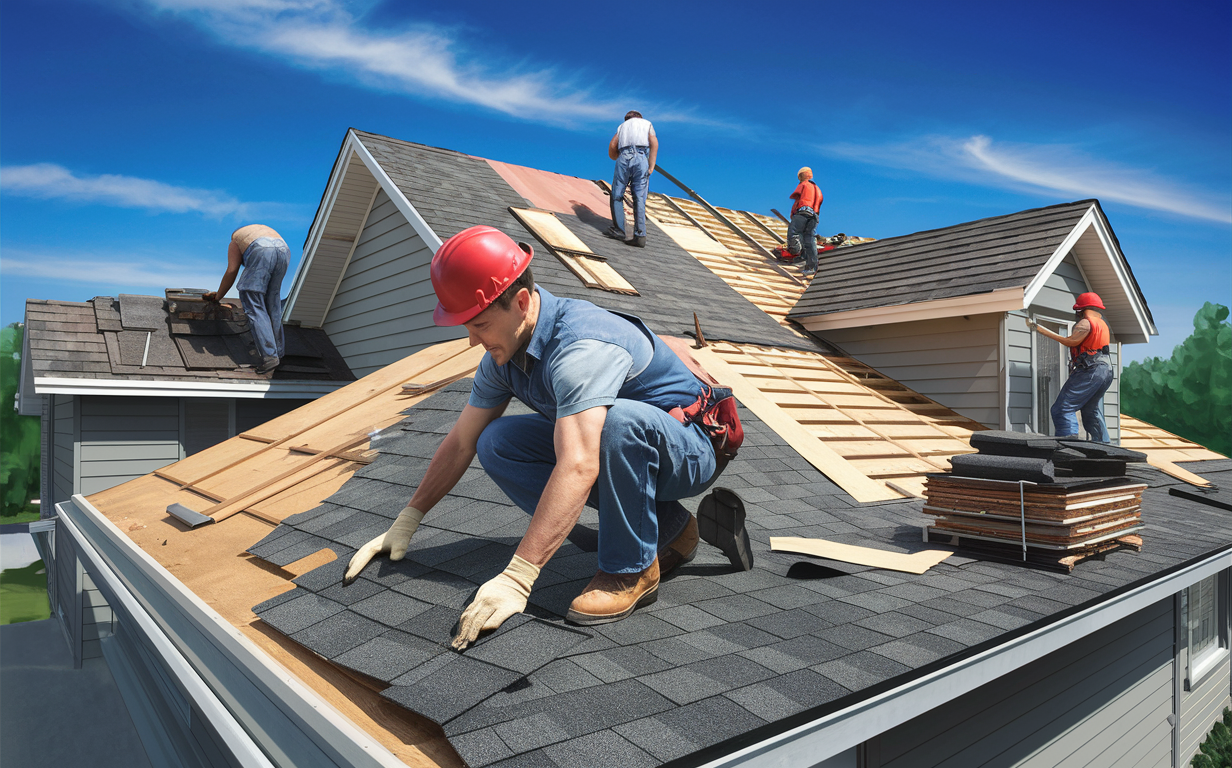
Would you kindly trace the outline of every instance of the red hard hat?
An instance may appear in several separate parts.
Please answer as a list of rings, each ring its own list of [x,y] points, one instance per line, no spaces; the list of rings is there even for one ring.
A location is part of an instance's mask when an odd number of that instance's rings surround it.
[[[431,282],[438,301],[433,317],[437,326],[456,326],[467,322],[488,307],[527,267],[533,255],[533,249],[527,244],[517,242],[491,226],[474,226],[457,233],[444,242],[432,258],[430,273]]]
[[[1073,307],[1075,311],[1089,308],[1106,309],[1097,293],[1091,292],[1086,292],[1078,296],[1076,302]]]

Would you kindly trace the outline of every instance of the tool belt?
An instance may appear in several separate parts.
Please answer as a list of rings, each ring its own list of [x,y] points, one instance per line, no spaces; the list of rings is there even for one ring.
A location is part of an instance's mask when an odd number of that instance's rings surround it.
[[[717,386],[713,387],[702,381],[703,393],[694,403],[684,408],[675,407],[667,413],[684,425],[697,424],[710,439],[715,451],[716,461],[725,464],[735,457],[743,441],[744,435],[737,411],[736,402],[731,389]]]
[[[1110,345],[1106,345],[1100,349],[1092,352],[1075,352],[1072,357],[1070,363],[1070,373],[1088,368],[1103,362],[1111,363],[1108,357],[1110,354]]]

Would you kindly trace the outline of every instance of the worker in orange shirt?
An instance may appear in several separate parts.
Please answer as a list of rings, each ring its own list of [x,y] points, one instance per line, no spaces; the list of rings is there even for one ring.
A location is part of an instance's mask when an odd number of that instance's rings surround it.
[[[1105,309],[1099,296],[1091,291],[1078,296],[1074,308],[1078,320],[1070,336],[1063,337],[1037,324],[1034,319],[1027,319],[1028,326],[1037,332],[1071,349],[1070,374],[1051,408],[1056,437],[1076,437],[1078,433],[1078,422],[1074,412],[1081,412],[1083,425],[1089,440],[1104,443],[1110,442],[1103,411],[1103,399],[1114,378],[1109,352],[1110,331],[1099,310]]]
[[[798,256],[803,249],[805,264],[802,270],[803,275],[809,277],[814,275],[818,267],[818,253],[815,232],[818,221],[820,207],[823,201],[823,194],[813,180],[812,168],[804,167],[797,172],[799,183],[790,197],[793,201],[792,214],[788,230],[787,249],[794,256]]]

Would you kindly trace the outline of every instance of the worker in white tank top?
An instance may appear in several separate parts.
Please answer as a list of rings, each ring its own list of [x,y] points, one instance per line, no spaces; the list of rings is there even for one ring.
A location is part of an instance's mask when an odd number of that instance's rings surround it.
[[[649,177],[656,164],[658,144],[653,125],[636,110],[628,112],[609,143],[609,157],[616,161],[611,198],[612,226],[604,232],[608,236],[638,247],[644,247],[646,238],[645,221],[645,205],[648,192]],[[635,223],[633,238],[626,240],[623,198],[627,187],[633,191]]]

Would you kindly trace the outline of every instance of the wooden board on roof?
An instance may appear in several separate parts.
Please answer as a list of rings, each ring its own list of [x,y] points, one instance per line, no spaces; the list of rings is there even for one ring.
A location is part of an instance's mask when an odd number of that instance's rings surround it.
[[[539,239],[546,245],[552,248],[581,253],[592,253],[591,249],[571,231],[550,211],[525,208],[510,208],[511,212]]]

